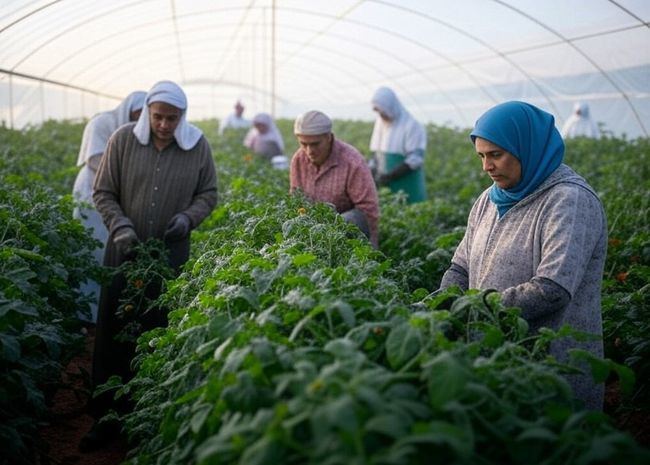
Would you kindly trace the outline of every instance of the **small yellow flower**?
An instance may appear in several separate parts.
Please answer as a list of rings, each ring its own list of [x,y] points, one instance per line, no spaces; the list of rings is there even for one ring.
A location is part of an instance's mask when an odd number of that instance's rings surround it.
[[[306,213],[306,209],[303,207],[299,207],[297,211],[299,215],[305,215]]]
[[[130,304],[126,304],[124,308],[124,312],[127,313],[131,312],[134,308],[134,305]]]
[[[313,394],[318,392],[319,391],[324,387],[324,383],[321,379],[317,378],[313,382],[309,384],[307,388],[308,392]]]
[[[253,158],[251,154],[249,153],[248,153],[243,156],[244,161],[248,162],[249,163],[251,162]]]

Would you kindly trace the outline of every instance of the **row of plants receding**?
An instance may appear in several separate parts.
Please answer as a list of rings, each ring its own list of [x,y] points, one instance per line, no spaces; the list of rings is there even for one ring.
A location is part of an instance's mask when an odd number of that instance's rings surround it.
[[[26,182],[24,178],[18,178],[0,173],[0,418],[0,463],[34,463],[34,451],[41,448],[37,438],[38,429],[46,417],[47,409],[56,390],[62,385],[61,372],[71,357],[82,350],[84,341],[80,316],[89,316],[88,299],[79,292],[79,283],[88,277],[102,278],[103,272],[93,264],[91,251],[96,245],[78,221],[71,219],[72,203],[69,197],[61,198],[47,188]]]
[[[268,185],[268,173],[263,178],[234,178],[223,202],[194,237],[195,259],[178,279],[167,282],[167,291],[158,303],[170,309],[170,325],[145,334],[139,340],[136,377],[118,391],[135,399],[136,409],[124,419],[134,450],[130,463],[201,464],[285,464],[576,463],[641,463],[650,457],[630,436],[615,429],[604,414],[579,409],[562,375],[577,369],[559,364],[546,356],[549,341],[572,332],[568,328],[531,337],[518,309],[502,307],[497,293],[451,291],[437,296],[422,288],[411,293],[406,285],[411,272],[406,265],[395,268],[384,254],[371,248],[357,230],[324,205],[313,204]],[[630,390],[634,375],[625,367],[575,352],[575,360],[588,360],[601,383],[612,371],[620,375],[624,388]]]

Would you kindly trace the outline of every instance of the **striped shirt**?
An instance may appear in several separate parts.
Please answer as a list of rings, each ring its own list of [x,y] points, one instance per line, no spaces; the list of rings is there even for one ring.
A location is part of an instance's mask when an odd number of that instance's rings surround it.
[[[290,176],[290,189],[292,193],[297,187],[314,201],[327,202],[333,204],[338,212],[342,213],[354,208],[358,209],[366,215],[370,231],[370,241],[376,247],[378,243],[379,202],[375,184],[370,170],[364,158],[354,147],[340,140],[333,139],[331,152],[329,156],[321,166],[314,165],[303,150],[299,149],[293,156],[291,163]]]
[[[154,237],[161,239],[171,218],[181,212],[189,217],[193,229],[212,211],[217,201],[217,180],[210,147],[205,137],[201,137],[196,145],[190,150],[184,152],[175,141],[161,151],[156,150],[152,139],[147,146],[140,144],[133,133],[134,122],[120,127],[110,138],[94,183],[93,199],[110,233],[123,226],[132,226],[141,240]]]

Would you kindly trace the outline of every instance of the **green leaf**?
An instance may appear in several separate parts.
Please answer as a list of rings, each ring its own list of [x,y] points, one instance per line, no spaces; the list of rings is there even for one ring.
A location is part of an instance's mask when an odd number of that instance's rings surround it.
[[[0,343],[2,346],[3,359],[9,362],[16,362],[20,357],[21,353],[21,349],[19,341],[13,336],[6,334],[0,333]]]
[[[441,409],[446,403],[459,398],[466,385],[470,378],[468,372],[458,359],[448,352],[443,352],[437,356],[425,365],[427,372],[427,383],[431,405],[435,408]]]
[[[551,442],[557,440],[557,434],[546,428],[542,427],[534,427],[530,428],[527,428],[515,438],[519,441],[528,440],[536,440],[547,441]]]
[[[245,465],[276,465],[284,462],[284,448],[281,443],[268,435],[264,435],[250,446],[246,448],[239,461],[240,464]]]
[[[200,430],[213,409],[213,405],[204,405],[199,408],[193,415],[190,421],[190,426],[192,431],[197,435]]]
[[[28,316],[39,316],[39,312],[31,306],[21,301],[17,300],[8,300],[4,299],[0,301],[0,317],[4,317],[9,311],[13,311],[20,314]]]
[[[393,369],[398,369],[404,365],[420,351],[421,345],[421,334],[419,330],[415,328],[407,322],[403,322],[391,330],[386,341],[386,350],[389,363]]]
[[[410,424],[407,417],[404,415],[390,414],[380,414],[369,419],[364,426],[365,430],[380,433],[395,439],[397,439],[407,434]]]
[[[621,388],[624,394],[629,395],[633,394],[636,378],[634,371],[627,366],[610,361],[613,368],[616,372],[619,378]]]
[[[494,326],[489,326],[487,330],[484,334],[483,343],[486,347],[495,348],[500,347],[503,343],[504,339],[504,335],[502,331],[498,327]]]
[[[351,305],[346,302],[342,300],[336,300],[331,304],[330,308],[336,309],[347,326],[351,328],[355,326],[356,322],[354,311]]]
[[[295,266],[301,266],[306,265],[313,262],[313,261],[317,259],[318,258],[314,255],[310,253],[302,253],[304,254],[299,254],[294,256],[292,261]]]

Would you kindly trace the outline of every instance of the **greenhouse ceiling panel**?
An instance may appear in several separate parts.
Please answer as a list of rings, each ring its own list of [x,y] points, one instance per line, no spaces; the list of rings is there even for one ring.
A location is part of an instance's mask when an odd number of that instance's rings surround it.
[[[243,101],[248,114],[265,111],[291,119],[304,110],[321,109],[336,118],[372,120],[371,96],[378,86],[391,86],[411,112],[422,121],[468,128],[489,106],[510,99],[526,100],[555,114],[558,126],[569,116],[575,101],[589,102],[593,117],[611,134],[647,137],[650,131],[650,1],[644,0],[400,0],[246,0],[113,0],[109,2],[86,0],[3,0],[0,7],[0,121],[17,128],[49,119],[79,119],[112,107],[123,97],[135,89],[147,90],[158,80],[171,79],[182,85],[188,95],[190,119],[219,118],[230,112],[237,99]]]

